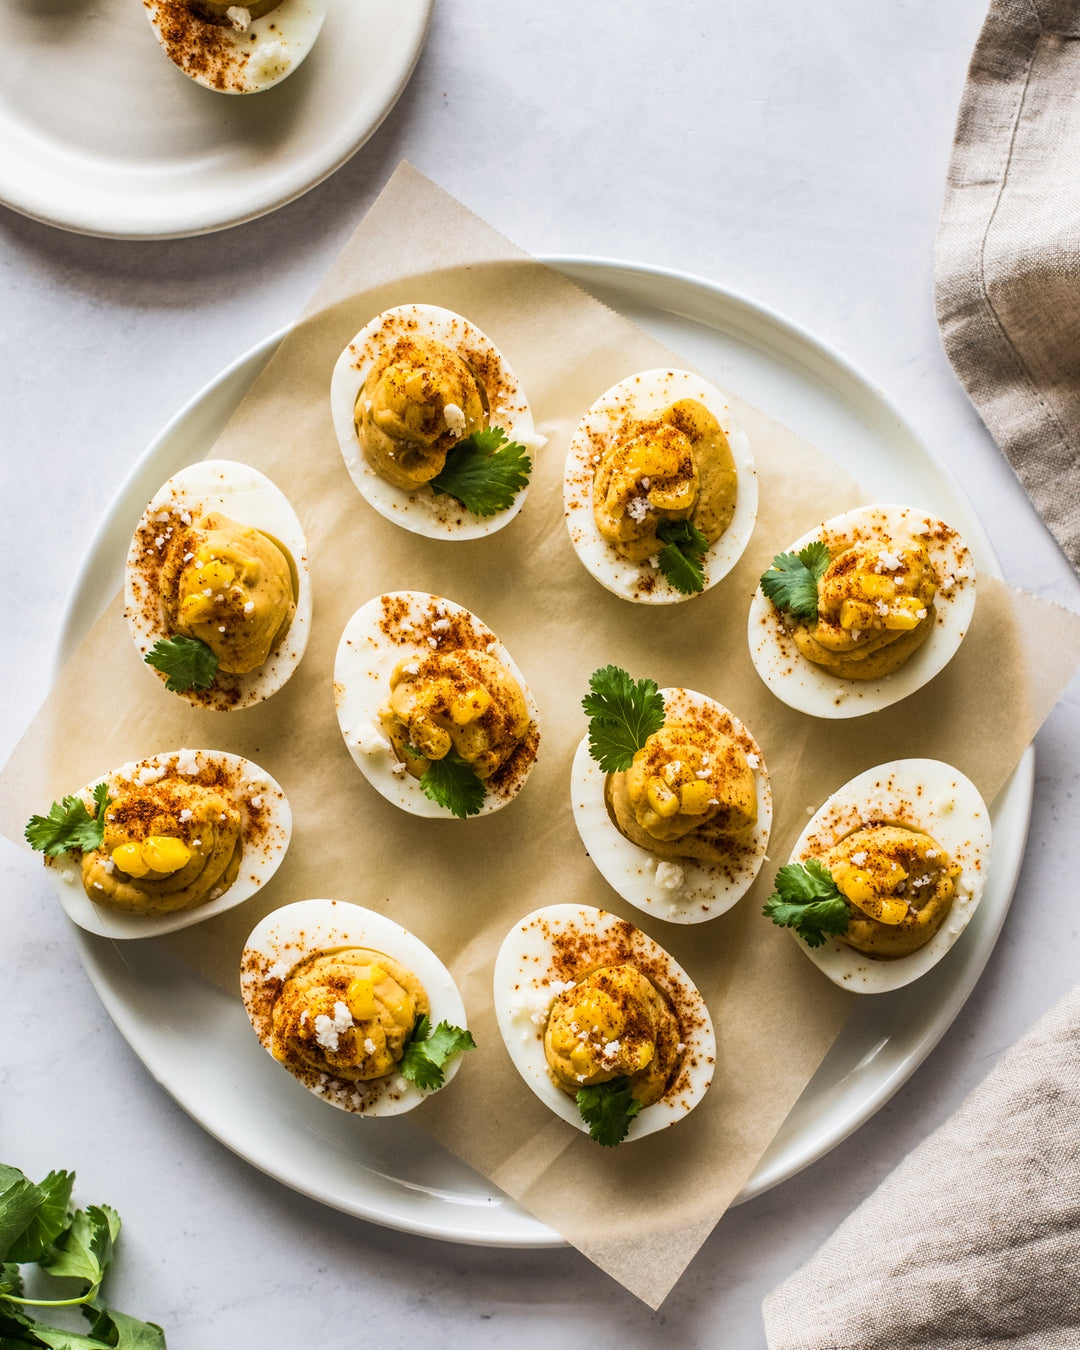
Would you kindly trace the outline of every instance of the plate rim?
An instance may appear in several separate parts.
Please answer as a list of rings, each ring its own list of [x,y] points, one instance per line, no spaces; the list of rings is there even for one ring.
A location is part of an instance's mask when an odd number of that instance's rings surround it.
[[[786,1140],[783,1125],[732,1204],[744,1203],[790,1178],[843,1142],[894,1095],[938,1044],[964,1006],[993,951],[1010,905],[1022,862],[1034,792],[1034,747],[1030,745],[991,807],[991,813],[1020,810],[1023,817],[1011,842],[1011,862],[997,907],[980,906],[982,943],[961,965],[932,1027],[903,1054],[874,1090],[834,1118],[827,1131],[808,1131],[799,1149]],[[586,277],[602,289],[616,278],[633,278],[632,285],[665,284],[711,296],[714,304],[733,306],[813,352],[817,360],[840,371],[880,412],[887,414],[926,459],[948,493],[964,504],[976,527],[981,565],[1001,576],[1000,567],[985,530],[953,474],[876,385],[856,365],[793,320],[739,292],[689,272],[604,256],[542,253],[535,258],[588,289]],[[128,503],[141,495],[163,450],[203,408],[206,400],[246,375],[248,388],[291,325],[287,325],[248,349],[201,387],[164,425],[129,470],[95,529],[68,595],[60,623],[54,659],[54,676],[116,590],[107,586],[104,604],[93,601],[93,557],[105,546],[117,516],[130,514]],[[177,1094],[123,1027],[117,991],[107,982],[92,941],[71,925],[85,971],[112,1020],[149,1072],[201,1127],[259,1170],[329,1206],[386,1227],[461,1244],[519,1249],[566,1246],[565,1239],[501,1193],[492,1197],[521,1224],[513,1234],[477,1229],[458,1229],[357,1204],[348,1205],[310,1185],[304,1187],[250,1158],[238,1145],[210,1126]],[[798,1102],[787,1120],[798,1113]],[[691,317],[669,309],[677,317]]]

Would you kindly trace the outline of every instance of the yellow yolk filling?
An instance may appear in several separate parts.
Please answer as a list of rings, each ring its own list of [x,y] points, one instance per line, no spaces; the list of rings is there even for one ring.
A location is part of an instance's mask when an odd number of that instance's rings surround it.
[[[239,524],[217,513],[211,513],[184,537],[185,554],[163,579],[171,594],[172,624],[174,632],[203,641],[217,654],[221,671],[244,675],[262,666],[287,633],[296,611],[295,567],[284,547],[263,532]]]
[[[926,944],[943,923],[952,904],[960,870],[930,835],[916,829],[888,823],[858,829],[819,857],[852,910],[848,927],[840,941],[871,956],[887,958],[907,955]]]
[[[647,421],[629,420],[601,451],[593,481],[593,510],[598,532],[621,556],[638,563],[653,557],[664,546],[657,530],[666,522],[690,520],[711,544],[716,541],[732,521],[737,489],[737,476],[728,439],[714,415],[697,400],[683,399],[667,407],[657,418]]]
[[[798,624],[793,630],[794,640],[805,657],[829,672],[847,678],[878,678],[897,670],[932,631],[938,578],[929,554],[921,544],[911,543],[901,547],[885,542],[859,544],[839,552],[831,561],[818,586],[818,617],[815,624]]]
[[[380,716],[398,757],[413,775],[420,777],[430,762],[443,759],[453,750],[485,781],[506,764],[528,732],[531,720],[521,687],[502,663],[486,652],[464,650],[435,654],[421,661],[405,659],[391,673],[389,701]]]
[[[609,812],[620,832],[637,844],[664,857],[718,858],[727,854],[731,841],[744,837],[757,821],[757,788],[754,774],[743,749],[727,736],[720,735],[704,718],[685,717],[668,720],[635,754],[629,770],[608,776],[605,791]]]
[[[408,490],[425,485],[443,469],[447,455],[460,439],[488,426],[487,394],[475,371],[454,351],[440,342],[410,336],[398,340],[384,358],[373,366],[357,398],[353,414],[358,438],[366,459],[377,474],[392,485]]]
[[[348,1081],[371,1081],[393,1072],[403,1055],[418,1018],[431,1012],[427,995],[414,973],[387,955],[362,948],[346,948],[314,954],[289,971],[272,1009],[272,1054],[293,1071],[323,1073]]]
[[[581,1087],[603,1083],[619,1077],[628,1076],[632,1095],[649,1106],[663,1097],[678,1071],[683,1048],[678,1021],[668,1001],[645,974],[629,963],[598,968],[554,999],[544,1034],[544,1052],[554,1083],[572,1095]]]
[[[231,793],[201,784],[165,778],[156,782],[128,785],[109,796],[102,846],[84,853],[80,862],[83,886],[90,899],[104,907],[130,913],[156,915],[195,908],[223,894],[238,876],[243,850],[243,818]]]

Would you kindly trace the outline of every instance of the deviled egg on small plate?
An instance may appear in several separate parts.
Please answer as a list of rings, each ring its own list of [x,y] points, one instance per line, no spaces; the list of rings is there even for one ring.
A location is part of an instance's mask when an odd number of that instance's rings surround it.
[[[140,938],[172,932],[217,915],[251,898],[275,873],[287,850],[292,830],[292,814],[282,787],[253,761],[223,751],[179,749],[127,763],[53,805],[47,816],[33,816],[26,828],[27,841],[45,854],[45,862],[67,916],[87,932],[116,939]]]
[[[526,496],[533,455],[547,439],[537,433],[523,388],[504,356],[481,330],[461,315],[430,304],[405,304],[376,315],[347,345],[335,365],[329,397],[333,424],[348,472],[364,499],[385,518],[417,534],[447,541],[483,537],[505,527],[520,511]]]
[[[787,926],[808,957],[838,986],[866,994],[905,987],[938,963],[959,938],[981,900],[991,860],[992,831],[989,812],[975,785],[956,768],[933,759],[915,758],[888,762],[865,771],[836,791],[813,816],[793,848],[789,864],[778,871],[775,890],[763,912],[780,926]]]
[[[150,501],[133,536],[125,567],[125,616],[137,649],[170,689],[194,705],[223,711],[246,707],[269,698],[288,681],[306,650],[311,620],[311,594],[306,538],[295,512],[283,493],[260,471],[234,461],[208,460],[191,465],[170,478]]]
[[[591,717],[589,734],[580,741],[572,764],[571,787],[574,822],[592,862],[615,891],[637,908],[667,922],[689,924],[711,920],[729,909],[749,890],[764,860],[772,823],[772,798],[768,772],[759,746],[745,725],[723,705],[696,691],[679,688],[658,689],[652,681],[641,681],[638,707],[656,705],[650,722],[629,716],[625,724],[638,730],[636,749],[620,739],[617,756],[607,756],[604,716],[611,713],[620,691],[630,693],[630,677],[614,666],[595,672],[585,706]]]
[[[393,1116],[412,1109],[457,1074],[463,1051],[474,1047],[460,993],[446,965],[418,937],[386,916],[358,905],[325,898],[296,901],[270,913],[252,930],[243,950],[240,974],[241,995],[254,1030],[265,1050],[314,1095],[336,1108],[370,1116]]]
[[[757,516],[758,491],[754,457],[746,434],[733,418],[725,396],[702,377],[682,370],[657,369],[641,372],[619,382],[600,397],[582,418],[570,442],[564,474],[564,513],[572,544],[584,566],[606,589],[627,600],[665,605],[684,600],[713,586],[734,567],[750,539]]]
[[[928,513],[905,506],[879,504],[860,507],[831,519],[796,540],[763,575],[751,603],[748,628],[750,654],[758,674],[777,697],[796,710],[821,718],[842,719],[877,711],[910,695],[939,673],[954,656],[971,623],[976,599],[976,570],[968,548],[955,529]]]
[[[691,977],[659,944],[633,925],[605,911],[583,905],[561,904],[540,908],[516,923],[502,942],[494,966],[494,1002],[500,1032],[513,1063],[534,1093],[555,1113],[606,1146],[637,1139],[679,1122],[701,1101],[713,1078],[717,1044],[706,1003]]]
[[[398,591],[372,598],[350,618],[339,641],[334,672],[335,705],[341,731],[352,758],[372,786],[394,805],[419,816],[450,818],[486,814],[502,808],[520,792],[535,761],[540,738],[538,707],[520,670],[497,636],[474,614],[454,602],[426,592]]]
[[[222,0],[142,0],[149,23],[166,55],[181,72],[206,89],[227,94],[251,94],[271,88],[293,72],[310,52],[321,30],[329,0],[251,0],[241,5]]]

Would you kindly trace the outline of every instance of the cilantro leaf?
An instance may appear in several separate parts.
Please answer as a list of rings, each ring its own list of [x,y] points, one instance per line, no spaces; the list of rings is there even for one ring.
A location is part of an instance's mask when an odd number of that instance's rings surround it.
[[[657,527],[657,535],[664,544],[657,557],[658,566],[668,582],[677,590],[685,594],[694,594],[702,591],[706,582],[703,561],[708,549],[708,541],[704,534],[688,520],[665,520]]]
[[[38,1262],[69,1224],[68,1209],[75,1173],[53,1171],[34,1188],[37,1194],[35,1210],[26,1226],[4,1253],[5,1260],[15,1263]]]
[[[217,674],[219,658],[207,644],[199,639],[178,635],[167,639],[159,639],[144,658],[145,662],[167,676],[165,688],[169,691],[182,693],[192,689],[206,689],[211,687]]]
[[[517,493],[527,485],[532,465],[524,445],[509,440],[503,428],[493,426],[475,432],[459,441],[447,456],[444,467],[429,483],[434,493],[450,495],[476,516],[490,516],[511,506]]]
[[[86,1301],[96,1296],[105,1272],[112,1258],[115,1241],[120,1229],[119,1215],[110,1206],[92,1206],[76,1211],[72,1217],[70,1225],[59,1237],[50,1251],[43,1256],[38,1263],[42,1269],[55,1276],[79,1279],[88,1282],[89,1288],[81,1301]]]
[[[108,803],[108,783],[99,783],[93,790],[93,798],[96,804],[96,814],[92,816],[83,800],[74,795],[64,797],[60,803],[53,803],[47,816],[33,815],[23,832],[31,847],[51,857],[70,851],[90,851],[100,846],[104,837],[105,821],[105,809]]]
[[[621,1076],[604,1083],[581,1087],[575,1097],[582,1120],[588,1125],[591,1139],[606,1147],[614,1147],[625,1139],[631,1120],[642,1111],[642,1103],[631,1094],[629,1077]]]
[[[780,609],[789,611],[794,617],[815,621],[818,613],[818,584],[830,564],[830,557],[826,544],[815,540],[804,547],[798,554],[782,553],[774,557],[772,567],[761,576],[760,583],[763,594]]]
[[[166,1350],[165,1338],[162,1328],[154,1323],[141,1321],[124,1313],[95,1304],[83,1307],[84,1314],[89,1318],[94,1315],[89,1335],[102,1345],[117,1350]]]
[[[428,767],[420,777],[419,784],[424,794],[459,818],[465,818],[482,810],[486,796],[486,788],[474,769],[456,751],[451,750],[444,758],[430,761]]]
[[[765,903],[763,914],[779,926],[793,928],[809,947],[822,946],[828,937],[843,934],[848,927],[850,915],[848,904],[825,866],[816,859],[809,859],[806,864],[787,864],[779,869],[776,878],[776,889]]]
[[[120,1230],[120,1218],[110,1206],[93,1206],[68,1214],[74,1173],[53,1171],[37,1186],[17,1169],[0,1163],[0,1350],[42,1346],[50,1350],[166,1350],[162,1328],[105,1307],[97,1297]],[[78,1280],[84,1287],[80,1294],[58,1299],[26,1298],[20,1264],[36,1263],[40,1270],[57,1277]],[[79,1306],[91,1326],[86,1335],[37,1321],[28,1309]]]
[[[436,1090],[444,1084],[444,1065],[454,1054],[476,1048],[474,1039],[469,1031],[442,1021],[432,1032],[428,1017],[422,1014],[417,1020],[399,1066],[402,1076],[422,1090]]]
[[[583,698],[582,707],[590,718],[589,735],[589,752],[606,774],[628,769],[635,754],[645,743],[648,737],[664,725],[665,715],[664,701],[655,682],[649,679],[633,681],[625,670],[611,664],[594,672],[590,679],[590,693]]]

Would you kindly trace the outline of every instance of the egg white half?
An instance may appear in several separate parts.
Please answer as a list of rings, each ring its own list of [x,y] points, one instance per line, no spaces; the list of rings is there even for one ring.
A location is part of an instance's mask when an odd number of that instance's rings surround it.
[[[658,943],[633,925],[605,911],[586,906],[563,904],[539,908],[515,924],[501,944],[494,967],[494,1003],[500,1032],[513,1063],[534,1093],[555,1113],[583,1132],[589,1133],[573,1098],[553,1084],[543,1049],[543,1037],[551,1005],[558,994],[577,981],[566,974],[566,950],[571,948],[582,962],[578,977],[605,964],[638,964],[669,997],[680,1019],[686,1048],[679,1076],[665,1097],[640,1112],[631,1122],[625,1143],[678,1123],[703,1098],[715,1071],[716,1045],[711,1018],[704,1000],[690,976]]]
[[[615,891],[638,909],[666,922],[688,924],[705,922],[729,910],[751,886],[764,861],[772,822],[772,801],[769,775],[758,745],[743,723],[719,703],[695,691],[678,688],[661,689],[669,717],[690,714],[708,718],[719,733],[729,736],[743,749],[753,770],[757,792],[758,819],[745,847],[729,865],[691,858],[675,861],[662,859],[626,838],[613,823],[605,802],[605,774],[590,754],[587,736],[579,743],[573,761],[571,779],[572,806],[577,830],[593,863]]]
[[[286,976],[297,963],[316,953],[357,946],[385,954],[414,973],[426,992],[431,1008],[429,1019],[433,1029],[443,1022],[466,1029],[466,1011],[455,981],[441,960],[418,937],[386,916],[358,905],[321,898],[293,902],[270,913],[256,926],[246,941],[241,963],[240,984],[244,1005],[260,1043],[272,1055],[272,1006]],[[314,1073],[309,1080],[282,1065],[302,1085],[333,1107],[369,1116],[388,1116],[410,1111],[430,1095],[396,1073],[365,1083],[353,1083]],[[444,1086],[450,1082],[460,1066],[462,1055],[457,1053],[444,1065]]]
[[[883,504],[860,507],[836,517],[810,531],[781,551],[797,554],[811,542],[824,541],[832,550],[850,545],[856,533],[877,529],[894,540],[913,537],[925,546],[939,578],[933,631],[897,672],[875,680],[852,680],[832,675],[805,658],[795,644],[778,609],[758,586],[750,607],[748,634],[751,658],[760,677],[781,701],[798,711],[829,720],[851,718],[882,709],[909,696],[938,674],[954,656],[972,620],[976,597],[976,570],[969,550],[955,530],[928,513],[904,506]]]
[[[355,403],[376,360],[403,333],[446,345],[475,369],[498,369],[496,387],[488,389],[490,426],[502,428],[509,439],[525,446],[535,467],[535,455],[547,440],[536,432],[533,417],[520,382],[503,355],[479,328],[455,312],[426,303],[397,306],[376,316],[351,340],[339,357],[331,378],[330,407],[336,435],[349,474],[364,499],[381,515],[411,532],[437,539],[464,540],[487,536],[505,527],[522,509],[529,487],[519,490],[510,506],[490,516],[476,516],[447,494],[436,495],[427,484],[410,491],[387,482],[369,465],[360,444],[354,418]]]
[[[200,18],[190,12],[183,0],[142,0],[149,23],[167,56],[186,76],[207,89],[226,94],[248,94],[266,90],[290,75],[310,52],[320,32],[328,7],[328,0],[283,0],[267,14],[253,19],[241,30]]]
[[[152,498],[135,531],[126,562],[124,590],[125,614],[134,643],[143,659],[158,640],[174,636],[164,625],[155,572],[145,561],[175,521],[183,521],[217,511],[241,525],[251,526],[284,545],[295,565],[296,607],[290,629],[262,666],[246,674],[219,673],[209,690],[192,689],[176,695],[195,705],[223,711],[246,707],[266,699],[283,686],[295,670],[306,650],[311,624],[311,593],[307,543],[301,524],[287,498],[264,474],[249,466],[232,461],[208,460],[191,465],[170,478]],[[164,683],[166,675],[153,671]]]
[[[875,959],[846,945],[839,938],[828,938],[823,945],[812,949],[792,930],[792,937],[806,954],[836,985],[861,993],[877,993],[904,987],[933,967],[955,943],[981,900],[991,858],[992,830],[989,812],[978,790],[964,774],[939,760],[916,758],[888,762],[865,771],[834,792],[812,818],[793,848],[790,862],[805,862],[864,826],[878,822],[913,827],[931,836],[960,868],[955,897],[942,926],[927,944],[906,957]]]
[[[599,533],[593,511],[593,483],[600,446],[611,441],[627,418],[644,419],[655,417],[675,401],[686,398],[697,400],[715,416],[728,439],[738,477],[735,511],[730,525],[704,556],[705,590],[713,586],[733,568],[749,542],[757,518],[758,488],[755,463],[748,437],[733,417],[724,395],[701,377],[683,370],[653,369],[625,378],[602,395],[590,408],[576,428],[567,454],[564,477],[564,513],[572,544],[587,571],[608,590],[625,599],[646,604],[671,604],[694,598],[674,588],[656,567],[624,559]]]
[[[539,739],[539,710],[523,674],[499,639],[475,614],[451,601],[426,592],[402,591],[375,597],[354,613],[344,629],[337,651],[334,673],[335,704],[340,728],[350,754],[367,781],[392,804],[413,814],[430,818],[457,819],[452,813],[425,795],[418,780],[404,770],[381,724],[379,714],[389,700],[391,674],[400,661],[413,657],[419,661],[437,651],[452,620],[456,633],[462,624],[469,630],[468,646],[490,654],[510,672],[521,689],[533,725],[527,736],[532,748],[517,773],[501,788],[489,787],[479,815],[488,814],[506,805],[521,790],[535,760],[535,746]]]
[[[100,782],[138,782],[140,775],[174,777],[182,781],[190,777],[184,767],[220,766],[227,775],[229,788],[241,811],[243,852],[238,878],[218,897],[194,908],[161,915],[141,915],[120,912],[94,903],[87,895],[82,884],[79,855],[63,854],[45,861],[66,916],[87,932],[114,939],[146,938],[176,931],[220,914],[248,900],[268,882],[282,862],[292,834],[292,814],[286,795],[275,779],[255,763],[240,756],[220,751],[183,749],[160,753],[123,765],[76,792],[94,814],[93,790]]]

